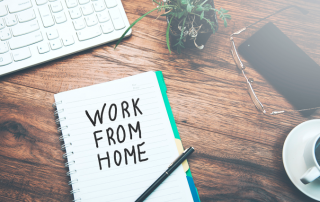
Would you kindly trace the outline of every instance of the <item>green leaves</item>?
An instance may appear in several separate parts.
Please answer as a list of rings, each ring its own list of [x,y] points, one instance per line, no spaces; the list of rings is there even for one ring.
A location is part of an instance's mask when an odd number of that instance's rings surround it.
[[[193,5],[188,4],[187,7],[187,12],[190,13],[191,13],[191,12],[194,7]]]
[[[184,18],[181,31],[180,36],[180,42],[182,39],[184,34],[185,28],[185,26],[186,18]]]
[[[181,10],[183,10],[187,12],[187,13],[191,13],[193,8],[194,8],[194,5],[191,4],[193,3],[188,0],[181,0]]]
[[[215,33],[215,26],[216,26],[214,22],[210,22],[210,24],[213,34]]]
[[[189,3],[188,0],[181,0],[181,4],[183,5],[187,5]]]
[[[202,12],[204,9],[202,6],[198,5],[197,4],[196,12]]]
[[[152,1],[158,5],[158,12],[161,12],[162,8],[161,7],[166,4],[164,3],[166,2],[161,1],[159,2],[156,0],[154,0]]]
[[[213,7],[209,4],[204,4],[206,5],[199,4],[201,5],[197,5],[196,8],[196,12],[199,13],[203,11],[208,11]]]
[[[227,13],[229,11],[222,8],[220,8],[220,11],[223,13]]]
[[[169,52],[171,55],[170,42],[169,38],[170,32],[170,28],[173,17],[172,16],[168,24],[166,32],[166,41]]]
[[[181,49],[186,47],[184,47],[184,44],[182,40],[179,40],[178,43],[177,42],[174,46],[177,48],[177,52],[180,54],[181,53]]]
[[[174,32],[178,34],[177,40],[173,46],[178,49],[177,50],[179,54],[183,47],[184,49],[184,44],[188,37],[196,37],[197,33],[191,36],[190,34],[192,29],[195,24],[202,29],[201,27],[205,27],[204,29],[208,29],[209,25],[213,33],[215,33],[216,26],[217,26],[210,16],[212,16],[213,12],[216,12],[219,17],[223,20],[225,26],[227,26],[227,19],[231,19],[231,17],[228,13],[228,11],[222,8],[218,10],[212,7],[210,0],[152,0],[156,5],[157,7],[144,14],[132,23],[125,31],[116,44],[115,49],[123,39],[130,29],[138,22],[147,15],[152,12],[156,10],[159,12],[165,10],[165,13],[161,14],[161,16],[165,16],[169,19],[168,24],[166,30],[166,43],[168,47],[169,52],[171,53],[170,40],[169,41],[170,32],[170,28],[174,29]],[[199,30],[195,31],[198,32]]]
[[[204,12],[203,10],[200,16],[200,20],[202,20],[204,17]]]
[[[208,11],[213,7],[209,4],[205,4],[204,6],[204,10],[207,11]]]
[[[225,13],[229,13],[227,12],[229,11],[222,8],[220,8],[220,10],[213,9],[217,12],[218,12],[220,19],[222,19],[224,22],[224,26],[227,27],[227,19],[231,19],[231,15]]]
[[[125,31],[117,42],[115,48],[114,48],[115,50],[118,45],[123,39],[130,29],[138,22],[147,15],[152,12],[159,9],[160,8],[172,8],[172,6],[168,5],[163,5],[165,6],[160,6],[151,10],[140,17],[131,24]]]
[[[177,44],[173,45],[177,47],[177,50],[179,54],[181,53],[181,49],[184,48],[184,44],[182,40],[183,40],[184,36],[185,27],[186,17],[183,19],[182,29],[181,30],[180,37]]]
[[[188,13],[185,11],[180,11],[182,12],[177,12],[175,16],[176,17],[179,19],[186,14]]]

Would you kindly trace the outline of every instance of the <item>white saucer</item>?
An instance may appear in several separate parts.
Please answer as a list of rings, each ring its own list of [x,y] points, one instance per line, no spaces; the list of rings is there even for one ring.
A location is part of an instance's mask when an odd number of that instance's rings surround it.
[[[287,174],[294,185],[302,192],[308,196],[316,200],[320,201],[320,180],[318,179],[311,183],[307,185],[305,185],[300,181],[300,177],[307,171],[307,168],[303,158],[303,154],[304,148],[306,141],[320,133],[320,119],[314,119],[300,124],[293,129],[289,134],[286,139],[283,148],[283,163]]]

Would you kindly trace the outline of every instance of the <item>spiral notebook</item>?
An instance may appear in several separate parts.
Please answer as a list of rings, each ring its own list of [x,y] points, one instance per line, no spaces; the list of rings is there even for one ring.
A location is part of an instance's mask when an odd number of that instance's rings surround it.
[[[71,193],[74,197],[74,201],[107,202],[105,201],[126,202],[135,201],[167,168],[172,161],[183,151],[182,145],[172,113],[166,93],[166,88],[162,73],[158,72],[148,72],[113,81],[82,88],[60,93],[54,95],[57,119],[60,124],[59,130],[62,134],[59,140],[64,141],[62,148],[67,152],[62,156],[67,159],[65,166],[70,168],[67,174],[71,178],[69,183],[72,187]],[[146,201],[154,202],[177,201],[185,202],[194,201],[200,201],[187,161],[185,161],[177,170],[148,197]]]

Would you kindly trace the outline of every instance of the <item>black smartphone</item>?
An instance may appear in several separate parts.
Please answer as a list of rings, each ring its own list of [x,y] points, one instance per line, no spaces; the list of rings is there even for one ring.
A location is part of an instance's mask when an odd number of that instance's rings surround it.
[[[320,66],[304,52],[278,28],[274,24],[270,22],[239,46],[238,50],[241,56],[247,60],[254,69],[255,69],[281,94],[298,110],[311,108],[320,107]],[[301,112],[302,115],[307,116],[313,113],[316,110],[311,110],[307,111]]]

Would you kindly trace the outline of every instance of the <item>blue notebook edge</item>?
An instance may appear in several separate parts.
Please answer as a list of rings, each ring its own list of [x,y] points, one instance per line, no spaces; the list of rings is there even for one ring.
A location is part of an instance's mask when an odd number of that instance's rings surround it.
[[[161,71],[157,71],[155,72],[158,82],[165,105],[170,122],[175,138],[181,140],[173,115],[170,105],[167,95],[167,87],[166,87],[163,75]],[[192,177],[190,168],[189,168],[186,173],[186,176],[189,186],[193,199],[194,202],[200,202],[200,198],[196,187],[194,183],[193,177]]]

